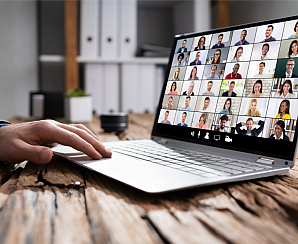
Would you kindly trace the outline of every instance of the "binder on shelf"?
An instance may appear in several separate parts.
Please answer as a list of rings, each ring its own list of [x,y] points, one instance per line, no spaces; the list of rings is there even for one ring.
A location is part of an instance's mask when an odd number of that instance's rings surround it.
[[[100,28],[99,25],[99,21],[100,7],[99,0],[90,0],[86,1],[81,1],[80,16],[81,20],[80,21],[80,54],[81,56],[90,57],[95,57],[99,56],[99,32]]]
[[[120,19],[119,24],[120,30],[120,56],[124,58],[130,57],[134,57],[136,55],[137,41],[137,0],[119,0],[120,12]]]
[[[101,57],[106,58],[112,58],[119,57],[119,35],[118,23],[119,21],[119,0],[101,0],[101,49]]]

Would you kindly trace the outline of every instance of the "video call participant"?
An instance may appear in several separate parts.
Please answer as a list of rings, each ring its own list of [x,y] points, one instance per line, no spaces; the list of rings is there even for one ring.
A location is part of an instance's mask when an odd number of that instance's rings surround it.
[[[261,117],[261,113],[257,110],[257,99],[251,99],[251,100],[248,107],[247,111],[245,115],[248,116],[257,117]]]
[[[224,132],[228,132],[228,128],[225,127],[227,122],[229,121],[229,120],[228,116],[224,114],[224,116],[223,114],[220,118],[220,126],[216,129],[215,130],[215,131]]]
[[[240,37],[240,41],[236,42],[234,45],[235,46],[245,45],[249,44],[249,42],[245,40],[245,39],[247,35],[247,31],[245,30],[244,29],[241,33]]]
[[[208,107],[210,102],[210,98],[208,97],[207,96],[204,100],[204,104],[202,110],[205,111]]]
[[[252,118],[248,118],[245,124],[242,122],[237,123],[236,126],[236,130],[238,134],[242,135],[253,136],[257,137],[263,130],[264,126],[264,121],[262,121],[260,120],[255,122]],[[253,125],[259,125],[259,127],[257,128],[252,129]],[[240,129],[242,126],[246,126],[246,129]]]
[[[240,64],[236,63],[233,68],[233,71],[227,75],[226,75],[225,79],[242,79],[242,75],[238,73],[237,73],[240,67]]]
[[[217,49],[214,53],[211,63],[212,64],[219,64],[220,63],[221,55],[221,50],[219,49]]]
[[[289,114],[290,108],[290,104],[289,100],[283,100],[280,105],[279,108],[278,115],[277,113],[276,118],[281,119],[291,119],[290,112]]]
[[[232,113],[231,109],[230,111],[232,105],[232,101],[231,98],[227,98],[224,105],[223,110],[222,110],[218,113],[222,114],[226,114],[231,115]]]
[[[184,91],[182,95],[193,96],[194,95],[193,88],[194,90],[194,85],[195,85],[194,81],[191,81],[190,85],[189,86],[187,91]]]
[[[213,48],[212,49],[220,48],[224,48],[226,46],[222,43],[223,39],[223,34],[219,34],[218,36],[217,43],[211,47]]]
[[[202,114],[199,119],[199,122],[195,124],[194,128],[204,129],[208,129],[208,126],[206,122],[206,114]]]
[[[169,95],[178,95],[177,90],[176,92],[177,88],[177,83],[174,81],[171,86],[170,91],[168,94]]]
[[[184,54],[182,53],[180,53],[177,58],[178,62],[177,61],[177,66],[178,66],[182,65],[182,61],[184,58]]]
[[[188,127],[188,126],[185,121],[187,116],[187,113],[185,112],[183,112],[182,117],[182,119],[181,123],[178,123],[177,126]]]
[[[164,124],[168,124],[171,125],[170,121],[168,121],[169,111],[166,111],[164,117],[164,121],[163,119],[160,123]]]
[[[294,58],[298,57],[298,42],[297,40],[293,40],[290,45],[289,48],[288,55],[287,53],[286,58]]]
[[[261,60],[265,60],[268,59],[267,53],[269,52],[269,45],[270,44],[267,43],[263,44],[261,54]]]
[[[275,133],[270,136],[269,139],[282,140],[286,141],[290,141],[288,136],[286,135],[285,134],[285,125],[284,121],[280,120],[278,120],[275,125],[274,133],[275,131]]]
[[[173,109],[173,103],[172,105],[173,98],[171,95],[168,99],[168,103],[163,106],[162,108],[165,109]]]
[[[191,107],[190,106],[190,100],[191,100],[190,96],[187,96],[185,100],[185,107],[180,110],[183,111],[192,111]]]
[[[202,94],[203,95],[214,96],[214,93],[212,92],[211,91],[213,85],[213,81],[208,81],[207,87],[207,91]]]
[[[196,66],[192,68],[194,69],[191,70],[190,77],[187,79],[190,80],[199,80],[199,78],[197,76],[197,67]]]
[[[235,97],[238,95],[233,91],[235,86],[235,82],[233,81],[231,81],[229,86],[229,90],[222,93],[222,96],[227,97]]]
[[[294,27],[294,34],[291,35],[287,38],[291,39],[294,38],[298,38],[298,21],[297,21]]]
[[[206,38],[202,36],[202,38],[201,36],[198,42],[197,47],[194,48],[194,51],[205,50],[205,44]]]
[[[257,78],[260,79],[265,78],[269,78],[268,75],[267,76],[264,72],[265,66],[265,62],[261,62],[259,65],[259,71],[258,73],[253,75],[253,78]]]
[[[177,52],[178,53],[180,53],[187,52],[187,48],[185,47],[187,42],[187,40],[183,40],[182,45],[183,46],[179,48]]]
[[[252,91],[248,96],[249,97],[265,97],[262,92],[262,86],[263,88],[262,80],[258,80],[254,83]]]
[[[193,65],[201,65],[201,61],[199,60],[200,58],[201,52],[197,52],[196,55],[196,57],[194,61],[190,63],[191,67]]]
[[[275,97],[284,98],[296,98],[296,95],[293,93],[292,88],[292,84],[291,80],[285,80],[280,89],[275,95]]]
[[[211,67],[211,72],[209,76],[208,75],[206,79],[219,79],[219,77],[220,76],[216,75],[217,67],[218,66],[214,65]]]
[[[179,67],[177,68],[176,69],[174,73],[173,78],[171,78],[171,81],[179,81],[180,80],[179,77],[180,72],[180,68]]]
[[[273,25],[268,25],[265,32],[265,39],[262,41],[260,42],[267,42],[276,41],[276,39],[272,36],[273,30],[274,29]]]
[[[295,66],[295,60],[293,59],[289,59],[286,65],[286,72],[279,76],[278,78],[297,78],[298,76],[297,74],[293,73],[293,70]]]
[[[239,47],[238,47],[235,53],[233,59],[229,62],[237,62],[241,61],[241,57],[243,53],[243,47],[241,46]]]

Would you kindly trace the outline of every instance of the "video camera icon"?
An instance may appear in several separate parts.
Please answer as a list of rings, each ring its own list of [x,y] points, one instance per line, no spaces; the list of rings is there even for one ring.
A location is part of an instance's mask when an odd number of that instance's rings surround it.
[[[225,137],[225,142],[232,142],[232,138],[231,138],[228,136]]]

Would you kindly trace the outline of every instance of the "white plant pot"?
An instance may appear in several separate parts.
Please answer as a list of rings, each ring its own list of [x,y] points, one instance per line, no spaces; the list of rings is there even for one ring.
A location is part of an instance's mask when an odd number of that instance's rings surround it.
[[[65,98],[64,101],[64,106],[65,118],[69,121],[75,123],[91,122],[92,120],[92,97],[90,96],[87,96],[83,97],[77,97]]]

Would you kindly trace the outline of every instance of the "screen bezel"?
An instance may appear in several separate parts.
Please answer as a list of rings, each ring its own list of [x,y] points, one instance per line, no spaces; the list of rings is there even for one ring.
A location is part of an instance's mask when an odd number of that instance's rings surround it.
[[[297,143],[297,135],[298,131],[297,120],[298,118],[296,118],[296,125],[294,138],[292,144],[290,155],[283,155],[279,153],[266,153],[262,151],[256,150],[247,150],[246,148],[240,147],[231,146],[226,144],[219,144],[213,143],[206,141],[194,141],[193,139],[189,138],[172,136],[167,134],[157,133],[156,130],[158,124],[158,120],[162,106],[162,103],[171,67],[176,46],[178,40],[199,36],[220,33],[218,32],[232,31],[245,28],[256,27],[263,25],[278,23],[298,19],[298,15],[294,16],[277,19],[274,19],[246,24],[226,27],[224,28],[213,29],[208,31],[188,33],[175,36],[173,42],[168,64],[166,68],[163,87],[161,93],[153,128],[151,136],[153,137],[155,136],[163,138],[167,138],[177,140],[208,146],[225,149],[234,150],[239,152],[250,153],[267,156],[272,158],[276,158],[289,160],[293,160],[295,156]],[[269,138],[258,138],[265,141]],[[243,135],[244,140],[247,136]],[[171,124],[167,126],[172,126]]]

